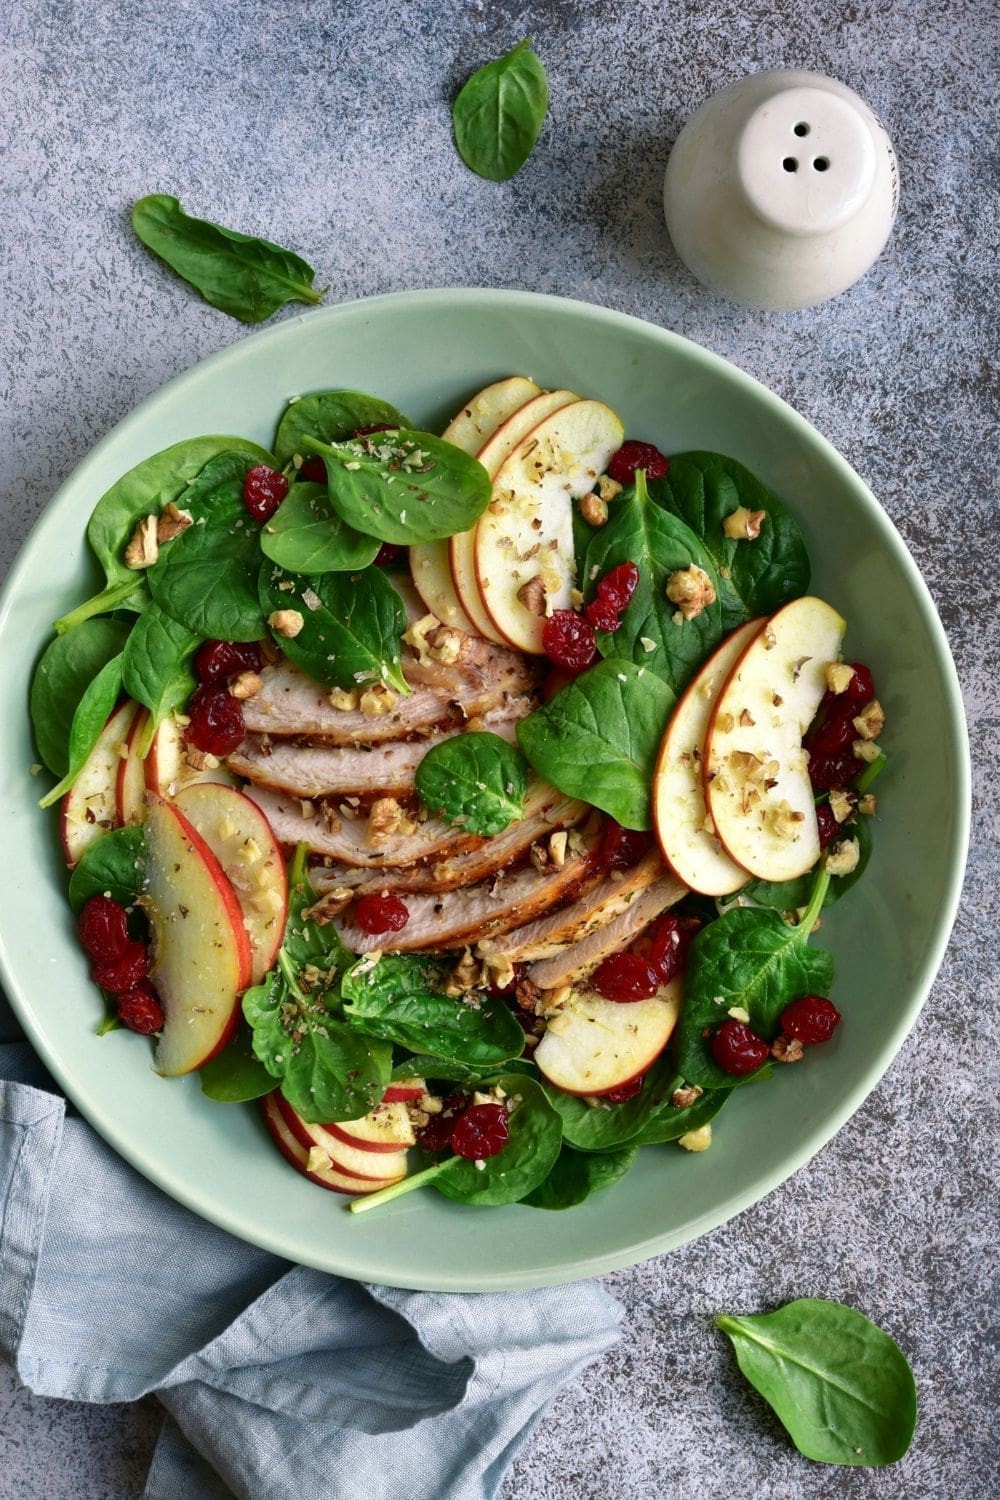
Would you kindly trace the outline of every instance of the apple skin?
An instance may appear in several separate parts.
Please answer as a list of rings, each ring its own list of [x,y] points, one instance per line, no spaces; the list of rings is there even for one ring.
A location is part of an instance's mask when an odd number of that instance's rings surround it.
[[[60,842],[67,867],[72,868],[106,828],[118,826],[117,787],[119,769],[123,762],[118,748],[126,743],[139,705],[128,699],[113,711],[73,785],[60,802],[59,827]],[[93,821],[87,820],[86,811],[93,813]]]
[[[343,1178],[361,1185],[360,1190],[371,1191],[399,1180],[406,1173],[406,1151],[397,1150],[390,1157],[380,1153],[363,1153],[332,1137],[325,1126],[308,1123],[278,1091],[275,1097],[276,1107],[286,1127],[297,1143],[307,1151],[316,1147],[326,1152],[331,1161],[333,1171]]]
[[[145,785],[144,766],[138,755],[137,747],[148,718],[148,710],[141,709],[135,713],[126,741],[127,753],[120,760],[116,781],[116,797],[117,819],[119,826],[143,823],[145,816]]]
[[[682,985],[677,977],[648,1000],[622,1004],[610,1002],[592,992],[572,996],[564,1008],[566,1023],[560,1030],[558,1015],[535,1048],[534,1061],[545,1078],[562,1092],[573,1095],[598,1097],[624,1085],[649,1069],[665,1049],[676,1026],[682,1004]],[[608,1037],[614,1037],[615,1052],[607,1057]]]
[[[402,1081],[389,1085],[383,1096],[382,1104],[395,1103],[414,1103],[426,1093],[426,1080],[417,1078],[410,1081]]]
[[[368,1153],[392,1153],[404,1150],[415,1143],[415,1134],[404,1102],[391,1102],[383,1104],[370,1114],[356,1121],[324,1123],[322,1127],[328,1134],[345,1145]]]
[[[357,1196],[389,1184],[377,1181],[366,1188],[358,1179],[352,1179],[330,1168],[320,1173],[308,1170],[309,1151],[291,1133],[277,1106],[276,1100],[281,1097],[276,1092],[262,1098],[262,1112],[265,1124],[278,1149],[285,1158],[299,1173],[318,1186],[345,1196]]]

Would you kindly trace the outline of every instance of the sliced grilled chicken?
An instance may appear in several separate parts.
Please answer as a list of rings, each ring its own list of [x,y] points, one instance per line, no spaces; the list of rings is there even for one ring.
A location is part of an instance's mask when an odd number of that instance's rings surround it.
[[[665,876],[665,868],[658,852],[652,851],[634,869],[608,875],[573,904],[541,919],[533,919],[511,930],[501,939],[483,944],[483,951],[508,957],[512,960],[532,962],[554,956],[570,944],[576,944],[609,924],[628,910],[643,891]]]
[[[436,818],[429,818],[418,824],[413,832],[389,836],[376,844],[370,841],[368,816],[362,811],[353,819],[344,818],[336,799],[328,804],[322,800],[307,805],[308,817],[302,814],[302,800],[291,794],[251,785],[245,791],[264,812],[278,842],[289,845],[305,842],[313,853],[333,858],[343,865],[366,871],[414,864],[425,859],[448,857],[482,843],[482,839]]]
[[[423,864],[378,871],[349,866],[315,869],[311,877],[314,888],[321,894],[342,889],[352,889],[358,894],[383,891],[444,893],[485,879],[521,860],[536,842],[546,849],[553,833],[571,828],[584,819],[591,811],[586,804],[562,796],[549,787],[543,787],[544,796],[534,798],[537,810],[529,812],[526,805],[526,817],[498,835],[477,841],[477,847],[433,859]]]
[[[416,767],[430,748],[462,731],[455,729],[437,732],[415,741],[392,741],[369,748],[322,745],[301,746],[285,741],[274,742],[250,734],[227,759],[227,768],[257,784],[308,799],[333,795],[407,794],[413,792]],[[520,698],[482,717],[485,728],[513,743],[517,720],[532,710],[533,699]]]
[[[591,882],[599,878],[594,862],[599,839],[591,834],[583,852],[569,856],[561,869],[539,872],[529,864],[508,875],[497,875],[493,880],[441,895],[416,893],[405,898],[410,918],[401,932],[370,935],[350,922],[350,909],[335,922],[343,941],[353,952],[362,953],[375,950],[399,952],[455,948],[504,933],[512,927],[549,910],[562,902],[574,900]]]
[[[540,989],[552,989],[582,980],[606,957],[625,948],[648,925],[682,898],[688,889],[671,875],[666,875],[641,891],[626,909],[613,917],[611,921],[565,948],[559,954],[533,963],[527,975]]]
[[[535,676],[523,657],[492,647],[494,655],[479,668],[458,674],[459,682],[417,686],[409,696],[399,696],[390,713],[380,717],[368,717],[360,711],[334,708],[327,689],[284,660],[263,669],[261,691],[243,703],[247,731],[274,736],[319,736],[335,744],[370,744],[429,731],[439,725],[461,725],[468,719],[490,712],[514,697],[532,692]]]

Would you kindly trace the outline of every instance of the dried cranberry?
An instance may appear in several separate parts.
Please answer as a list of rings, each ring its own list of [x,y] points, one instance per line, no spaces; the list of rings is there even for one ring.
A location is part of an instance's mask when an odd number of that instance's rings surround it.
[[[635,867],[649,850],[652,844],[651,834],[645,832],[626,829],[609,817],[606,822],[598,855],[598,862],[611,870],[627,870]]]
[[[265,465],[259,465],[249,470],[245,478],[243,488],[243,502],[251,517],[262,524],[268,521],[275,513],[288,492],[289,482],[284,474]]]
[[[506,1108],[500,1104],[482,1104],[472,1106],[460,1116],[453,1129],[450,1142],[453,1151],[459,1156],[469,1160],[482,1160],[499,1154],[506,1145],[509,1137],[509,1118]]]
[[[298,472],[300,479],[310,482],[322,484],[327,484],[327,473],[325,463],[321,457],[314,455],[304,460]]]
[[[105,961],[97,961],[92,966],[91,973],[94,980],[102,989],[116,995],[134,989],[148,974],[148,956],[145,944],[131,939],[115,958]]]
[[[128,918],[125,908],[107,896],[99,894],[89,898],[82,908],[78,921],[78,930],[81,943],[88,955],[96,962],[108,963],[120,957],[129,943]]]
[[[383,895],[372,894],[361,897],[354,909],[354,919],[359,927],[368,934],[375,935],[401,931],[408,923],[410,914],[405,904],[399,897],[389,894]]]
[[[853,671],[852,679],[844,691],[844,695],[854,704],[863,705],[875,698],[875,691],[873,677],[869,668],[860,662],[851,663]]]
[[[857,736],[853,721],[855,714],[855,704],[835,699],[831,711],[820,725],[809,733],[807,744],[811,755],[830,757],[838,754],[852,745]]]
[[[596,590],[597,597],[606,601],[619,611],[624,610],[631,601],[639,581],[639,569],[633,562],[628,561],[612,569],[599,580]]]
[[[421,1148],[427,1151],[437,1151],[445,1149],[450,1143],[457,1116],[466,1108],[466,1098],[460,1094],[454,1094],[444,1099],[441,1111],[430,1116],[428,1122],[416,1132],[417,1141]]]
[[[605,999],[618,1003],[632,1003],[652,997],[660,987],[660,978],[657,970],[647,959],[636,953],[625,952],[608,956],[598,966],[592,977],[593,986]]]
[[[816,808],[816,812],[820,849],[826,849],[839,832],[840,826],[828,803],[819,803]]]
[[[222,686],[206,685],[198,688],[192,696],[188,709],[189,722],[185,731],[185,738],[199,750],[218,756],[225,756],[240,744],[246,733],[242,704]]]
[[[641,1074],[611,1090],[607,1091],[600,1096],[604,1102],[614,1104],[624,1103],[638,1095],[641,1091],[645,1083],[645,1074]]]
[[[376,565],[383,566],[394,564],[401,560],[406,550],[404,546],[390,543],[383,543],[374,560]]]
[[[780,1023],[784,1033],[804,1044],[815,1044],[829,1041],[841,1018],[841,1014],[828,998],[820,996],[806,995],[790,1003],[781,1014]]]
[[[714,1061],[723,1071],[733,1076],[743,1076],[752,1072],[762,1065],[770,1055],[768,1043],[744,1023],[729,1018],[718,1029],[712,1039],[711,1050]]]
[[[649,961],[658,972],[661,984],[669,983],[676,975],[683,972],[688,948],[700,925],[696,919],[683,919],[671,914],[666,914],[657,921],[650,930]]]
[[[644,469],[648,480],[660,479],[668,473],[669,461],[655,446],[641,441],[629,440],[612,456],[607,469],[608,475],[618,483],[625,485],[631,482],[636,471],[640,469]]]
[[[859,773],[859,763],[851,748],[834,755],[821,755],[810,753],[809,768],[810,781],[815,791],[827,791],[848,786],[852,783]]]
[[[351,435],[352,438],[359,438],[373,434],[378,432],[399,430],[393,424],[385,423],[379,423],[358,428],[354,430]]]
[[[596,630],[608,633],[614,633],[619,627],[621,622],[618,609],[608,601],[596,598],[586,606],[586,617]]]
[[[556,610],[545,622],[542,635],[543,652],[555,665],[573,673],[579,673],[592,664],[597,658],[596,638],[594,627],[586,618],[570,610]]]
[[[150,985],[144,981],[116,997],[116,1007],[118,1018],[126,1028],[141,1034],[149,1035],[162,1030],[165,1018],[161,1003]]]
[[[218,640],[208,640],[199,647],[194,659],[195,674],[201,683],[214,683],[223,682],[245,671],[259,672],[262,662],[259,644],[252,642],[241,643]]]

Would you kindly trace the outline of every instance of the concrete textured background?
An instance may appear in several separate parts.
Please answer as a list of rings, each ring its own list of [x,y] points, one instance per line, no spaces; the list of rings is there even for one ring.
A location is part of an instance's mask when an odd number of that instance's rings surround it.
[[[238,6],[189,0],[23,0],[7,10],[0,47],[0,388],[2,403],[0,562],[6,565],[49,495],[102,434],[166,379],[243,334],[242,327],[209,309],[136,246],[127,230],[127,206],[148,190],[176,191],[191,211],[295,245],[332,284],[331,300],[423,285],[518,285],[620,307],[697,339],[772,386],[834,442],[880,497],[924,570],[951,638],[966,697],[976,765],[976,822],[966,892],[947,959],[916,1031],[859,1115],[808,1167],[751,1211],[684,1250],[606,1279],[628,1310],[622,1345],[561,1395],[509,1475],[504,1500],[753,1496],[776,1500],[945,1496],[992,1500],[1000,1486],[990,1427],[996,1408],[993,1229],[996,904],[988,852],[999,791],[985,752],[996,741],[995,470],[994,306],[996,8],[986,0],[853,0],[823,8],[802,0],[580,0],[531,4],[246,0]],[[708,93],[746,72],[772,66],[812,67],[843,79],[868,99],[893,136],[902,171],[902,216],[883,258],[858,286],[823,308],[792,315],[752,314],[709,296],[676,261],[663,228],[659,185],[678,128]],[[807,1294],[846,1299],[892,1330],[915,1365],[922,1415],[909,1457],[887,1471],[840,1471],[807,1464],[740,1378],[708,1319],[715,1310],[755,1311]],[[35,1399],[0,1368],[0,1497],[4,1500],[127,1500],[140,1494],[160,1415],[154,1402],[102,1409]],[[448,102],[467,72],[530,32],[549,70],[552,110],[533,159],[513,182],[495,187],[470,176],[450,146]]]

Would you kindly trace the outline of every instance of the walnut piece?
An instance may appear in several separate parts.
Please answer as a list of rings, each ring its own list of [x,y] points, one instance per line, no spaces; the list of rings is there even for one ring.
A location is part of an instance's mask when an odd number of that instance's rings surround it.
[[[623,491],[623,486],[608,475],[601,475],[597,482],[597,490],[600,498],[606,502],[610,502],[617,498]]]
[[[413,649],[417,656],[419,664],[426,668],[432,661],[429,638],[432,632],[436,632],[441,623],[435,615],[428,613],[412,623],[403,634],[403,641]]]
[[[830,808],[837,822],[842,823],[851,815],[854,805],[854,794],[844,789],[836,788],[830,791],[829,800]]]
[[[825,678],[828,689],[835,694],[839,694],[845,691],[852,681],[854,673],[852,667],[842,662],[829,662],[825,668]]]
[[[877,799],[875,793],[868,793],[861,797],[858,803],[858,812],[865,816],[875,816],[877,809]]]
[[[691,1152],[702,1152],[708,1150],[712,1143],[712,1125],[708,1123],[679,1137],[678,1144],[684,1149]]]
[[[884,727],[885,717],[882,707],[878,700],[874,699],[863,707],[859,715],[854,718],[853,725],[858,734],[863,740],[872,741],[877,740]]]
[[[251,670],[241,672],[229,686],[230,695],[239,700],[247,700],[257,695],[261,690],[263,685],[261,675]]]
[[[804,1048],[802,1042],[797,1039],[790,1038],[782,1033],[774,1041],[771,1045],[771,1056],[780,1063],[793,1063],[801,1060],[804,1054]]]
[[[695,563],[687,568],[674,571],[668,578],[665,591],[668,599],[677,606],[684,620],[692,620],[701,614],[704,609],[716,601],[716,593],[713,584],[707,573]]]
[[[568,843],[568,832],[560,831],[550,836],[548,848],[549,858],[553,867],[558,870],[562,869],[565,863]]]
[[[766,510],[751,511],[746,506],[740,506],[724,518],[723,529],[725,537],[736,540],[753,540],[759,536],[763,522],[766,518]]]
[[[460,630],[442,625],[427,638],[430,642],[429,655],[433,660],[445,665],[451,665],[458,660],[462,650],[463,634]]]
[[[157,562],[159,548],[157,534],[158,528],[158,517],[150,513],[138,523],[125,550],[125,562],[127,567],[134,570],[146,570]]]
[[[383,685],[379,684],[366,690],[361,694],[360,703],[360,710],[363,716],[369,718],[382,717],[390,713],[397,701],[397,695]]]
[[[200,750],[189,742],[185,742],[184,759],[187,765],[197,771],[212,770],[218,768],[220,761],[214,754]]]
[[[304,618],[300,611],[290,609],[274,610],[268,617],[267,623],[274,632],[282,637],[291,639],[299,635],[304,625]]]
[[[536,574],[522,585],[517,591],[516,598],[529,613],[539,618],[544,617],[546,610],[546,591],[540,574]]]
[[[414,832],[417,825],[405,812],[396,798],[389,796],[376,799],[372,802],[369,813],[368,835],[369,841],[374,844],[398,834],[406,835]]]
[[[671,1105],[678,1109],[687,1108],[694,1104],[704,1091],[699,1085],[686,1085],[675,1090],[671,1096]]]
[[[328,692],[328,701],[333,708],[346,712],[353,712],[357,710],[359,697],[358,691],[333,688]]]
[[[163,544],[174,539],[193,524],[193,517],[190,512],[179,508],[175,502],[171,501],[166,506],[158,519],[157,526],[157,543]]]
[[[872,740],[861,738],[853,741],[852,748],[853,753],[856,758],[867,763],[871,763],[878,759],[881,753],[878,744]]]
[[[608,518],[608,506],[605,500],[594,493],[590,492],[583,496],[580,502],[580,511],[583,518],[587,523],[595,527],[603,526]]]
[[[840,876],[850,874],[857,868],[860,857],[860,846],[857,838],[838,841],[832,846],[826,857],[826,869],[832,876]]]

